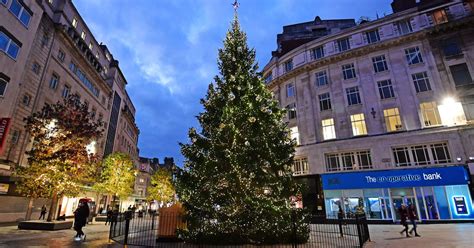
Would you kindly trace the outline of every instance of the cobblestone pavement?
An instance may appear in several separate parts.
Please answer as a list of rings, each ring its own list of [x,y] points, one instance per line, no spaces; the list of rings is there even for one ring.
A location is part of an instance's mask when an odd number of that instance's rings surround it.
[[[415,237],[407,238],[398,233],[403,229],[401,225],[369,225],[370,233],[372,242],[367,244],[365,248],[380,247],[392,247],[394,248],[401,247],[405,248],[410,247],[423,248],[421,247],[438,248],[452,248],[450,247],[463,248],[465,247],[474,248],[474,224],[458,224],[428,224],[418,225],[418,232],[422,237]]]

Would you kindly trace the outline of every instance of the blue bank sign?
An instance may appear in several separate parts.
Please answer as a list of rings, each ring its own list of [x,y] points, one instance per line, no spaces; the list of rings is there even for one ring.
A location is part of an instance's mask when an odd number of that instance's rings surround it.
[[[430,168],[410,169],[375,171],[356,172],[325,174],[321,175],[323,185],[323,189],[327,190],[336,189],[352,189],[375,188],[386,188],[409,187],[435,186],[452,185],[463,185],[468,184],[469,179],[467,170],[462,166],[451,166],[449,167],[438,167]]]

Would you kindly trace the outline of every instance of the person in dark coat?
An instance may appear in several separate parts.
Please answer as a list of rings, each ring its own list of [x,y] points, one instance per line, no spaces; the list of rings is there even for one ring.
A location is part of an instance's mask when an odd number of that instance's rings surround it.
[[[411,230],[409,232],[411,235],[414,231],[416,237],[420,237],[420,236],[417,232],[417,227],[416,220],[418,219],[415,206],[416,205],[412,204],[408,207],[408,215],[411,222],[413,226]]]
[[[406,237],[410,237],[408,233],[408,226],[407,222],[408,214],[408,210],[405,204],[402,204],[398,210],[400,215],[401,225],[405,227],[404,228],[400,233],[402,236],[404,231],[406,235]]]
[[[39,219],[43,219],[44,221],[45,215],[47,212],[46,205],[43,205],[41,209],[41,211]]]
[[[80,242],[81,238],[85,241],[86,237],[86,236],[82,230],[82,228],[86,225],[88,216],[89,216],[90,212],[89,208],[87,203],[83,202],[80,202],[78,208],[75,210],[74,215],[74,229],[76,232],[75,240]]]
[[[107,209],[106,216],[106,220],[105,225],[109,224],[108,223],[110,224],[112,220],[112,218],[113,212],[111,208],[110,207]]]

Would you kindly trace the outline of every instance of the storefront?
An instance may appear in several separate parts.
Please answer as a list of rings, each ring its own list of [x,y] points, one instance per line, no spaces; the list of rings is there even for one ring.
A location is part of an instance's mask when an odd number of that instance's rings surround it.
[[[321,175],[325,201],[326,217],[331,218],[336,218],[340,208],[349,218],[357,212],[364,212],[369,219],[390,220],[395,221],[399,219],[398,208],[403,204],[409,205],[414,204],[422,220],[441,220],[474,219],[474,212],[472,198],[469,191],[470,176],[467,169],[463,166],[449,166],[447,167],[439,167],[358,172],[337,173]]]

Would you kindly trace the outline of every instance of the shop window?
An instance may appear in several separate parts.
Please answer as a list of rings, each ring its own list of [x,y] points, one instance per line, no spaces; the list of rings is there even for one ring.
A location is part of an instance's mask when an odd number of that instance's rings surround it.
[[[411,65],[422,63],[423,63],[423,61],[419,47],[414,47],[406,49],[405,48],[405,53],[406,59],[408,64]]]
[[[398,108],[393,108],[389,109],[385,109],[384,112],[384,116],[386,127],[388,132],[398,131],[402,130],[403,127],[401,123],[401,120]]]
[[[446,143],[441,143],[439,144],[433,144],[431,145],[431,149],[433,156],[434,163],[437,164],[450,163],[452,162],[450,154]]]
[[[441,125],[441,121],[436,102],[426,102],[420,104],[420,107],[423,120],[424,127],[436,126]]]
[[[377,82],[379,93],[381,99],[385,99],[394,98],[395,96],[391,80],[389,79],[387,80],[385,80]]]
[[[418,73],[412,74],[412,77],[414,84],[416,92],[417,93],[429,91],[431,91],[431,88],[428,76],[426,72],[420,72],[422,73]]]
[[[292,83],[290,83],[286,85],[287,98],[288,97],[294,97],[295,95],[295,85]]]
[[[345,81],[346,80],[351,79],[356,77],[356,75],[355,68],[353,63],[349,64],[347,64],[342,66],[343,77]]]
[[[325,140],[336,139],[336,134],[335,132],[334,119],[332,118],[328,119],[326,119],[322,120],[323,135],[323,139]]]
[[[290,130],[290,138],[296,142],[296,145],[300,145],[299,134],[298,128],[296,125],[295,127],[291,127]]]
[[[297,118],[296,103],[292,103],[288,105],[287,106],[286,108],[288,113],[288,117],[291,121],[291,119],[295,119]]]
[[[329,110],[331,109],[331,104],[330,93],[325,93],[318,96],[319,99],[320,111]]]
[[[411,161],[409,155],[409,149],[406,147],[401,147],[399,148],[393,148],[393,153],[395,161],[396,166],[399,167],[411,166]]]
[[[466,63],[461,63],[463,64],[453,65],[449,67],[455,84],[457,86],[465,85],[473,83],[468,67]]]
[[[299,158],[294,160],[293,167],[292,166],[293,175],[304,175],[309,173],[308,159],[306,158]]]
[[[379,56],[377,56],[372,58],[373,66],[375,73],[383,72],[388,70],[388,67],[385,56],[383,55]]]
[[[364,114],[360,113],[362,114],[358,114],[352,115],[350,116],[351,120],[352,127],[352,131],[354,136],[365,135],[367,134],[367,129],[366,127]]]
[[[315,73],[316,82],[316,86],[323,86],[328,84],[328,78],[326,70]]]
[[[421,145],[417,146],[412,146],[411,149],[413,157],[414,163],[414,164],[418,166],[421,165],[427,165],[431,164],[429,157],[428,151],[428,147],[425,145]]]

